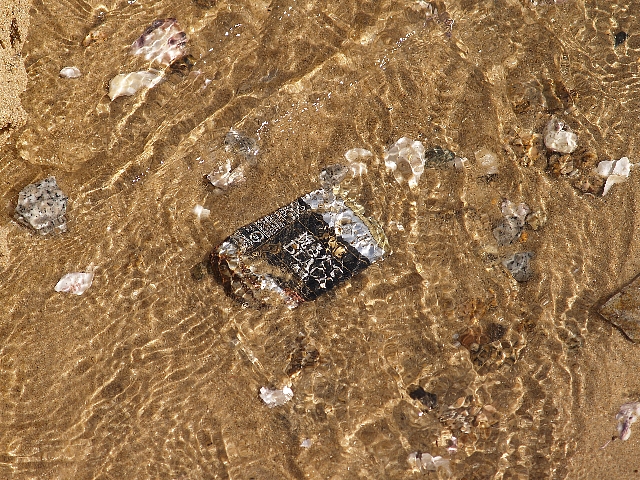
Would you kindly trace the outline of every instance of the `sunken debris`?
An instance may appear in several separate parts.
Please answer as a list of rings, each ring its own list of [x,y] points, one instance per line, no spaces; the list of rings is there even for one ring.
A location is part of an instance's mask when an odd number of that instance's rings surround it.
[[[360,214],[361,208],[352,204],[330,191],[319,189],[303,196],[260,219],[239,229],[219,245],[212,254],[212,265],[219,273],[227,293],[245,306],[257,308],[283,303],[292,309],[304,301],[310,301],[347,280],[383,257],[388,249],[383,231],[373,221]]]

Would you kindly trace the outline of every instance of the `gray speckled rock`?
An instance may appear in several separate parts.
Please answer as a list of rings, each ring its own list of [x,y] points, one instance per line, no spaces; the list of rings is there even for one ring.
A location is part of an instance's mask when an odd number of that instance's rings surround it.
[[[20,223],[34,230],[41,235],[46,235],[55,231],[59,232],[63,232],[67,229],[65,216],[68,198],[59,188],[56,182],[55,177],[51,176],[39,182],[28,185],[20,192],[17,205],[15,211],[15,219]]]
[[[521,282],[526,282],[531,278],[532,274],[530,263],[530,259],[534,256],[534,252],[525,252],[521,253],[516,253],[503,261],[503,264],[511,274],[516,281]]]

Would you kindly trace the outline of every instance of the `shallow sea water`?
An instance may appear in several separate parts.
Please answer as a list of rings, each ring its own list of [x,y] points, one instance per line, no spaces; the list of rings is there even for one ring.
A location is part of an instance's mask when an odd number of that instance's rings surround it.
[[[430,18],[412,1],[225,2],[212,0],[83,2],[34,0],[24,57],[30,83],[22,101],[30,120],[1,151],[0,300],[0,478],[216,478],[257,479],[446,478],[446,472],[413,472],[407,458],[415,450],[450,459],[453,479],[637,478],[639,433],[599,449],[614,433],[617,407],[640,396],[639,348],[604,321],[593,308],[640,273],[639,243],[634,234],[640,181],[635,171],[604,198],[591,194],[583,181],[597,161],[627,156],[638,162],[637,114],[640,110],[638,2],[494,0],[433,2],[439,16]],[[201,265],[214,247],[234,230],[318,187],[318,173],[356,146],[373,151],[367,174],[348,185],[349,193],[385,228],[393,254],[320,299],[295,309],[245,310],[224,295],[222,286]],[[106,84],[114,75],[147,68],[141,59],[128,54],[129,46],[155,18],[176,17],[189,37],[189,52],[197,61],[191,72],[168,74],[166,81],[150,90],[109,101]],[[50,238],[39,238],[12,220],[17,194],[24,186],[52,174],[69,199],[69,232]],[[399,185],[384,167],[383,150],[403,135],[469,158],[466,169],[426,169],[416,190]],[[228,159],[223,138],[231,128],[257,139],[259,153],[244,182],[220,195],[202,179]],[[553,114],[565,120],[580,137],[574,174],[559,174],[530,136],[541,131]],[[492,233],[505,198],[547,213],[548,222],[512,246],[498,247]],[[63,274],[88,268],[96,266],[94,284],[80,298],[52,290]],[[533,251],[533,279],[517,284],[502,266],[502,258],[519,251]],[[259,399],[260,386],[279,388],[289,383],[295,395],[289,403],[271,410]],[[487,177],[473,154],[484,147],[498,156],[498,174]],[[319,360],[292,376],[290,361],[303,350],[318,350]],[[438,395],[432,411],[408,395],[413,384]],[[57,75],[62,66],[78,66],[83,77],[65,80]],[[199,220],[192,211],[197,203],[211,210],[211,217]],[[614,48],[613,33],[628,31],[627,41]],[[96,41],[85,47],[81,42],[93,30]],[[452,436],[457,437],[457,452],[448,449]]]

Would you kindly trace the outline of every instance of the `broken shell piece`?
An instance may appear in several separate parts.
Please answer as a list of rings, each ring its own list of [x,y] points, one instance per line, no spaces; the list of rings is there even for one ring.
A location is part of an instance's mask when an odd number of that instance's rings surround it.
[[[232,169],[231,161],[227,159],[225,164],[220,166],[216,171],[206,176],[206,177],[213,186],[221,190],[225,190],[234,185],[245,181],[244,170],[244,164]]]
[[[140,88],[151,88],[160,83],[163,77],[161,72],[154,70],[147,71],[140,71],[127,74],[119,74],[112,78],[109,85],[110,86],[108,95],[112,101],[120,96],[130,96],[135,94]]]
[[[483,175],[494,175],[498,173],[498,157],[493,152],[486,148],[482,148],[474,153],[478,164],[480,168]]]
[[[15,220],[28,227],[32,228],[41,235],[46,235],[55,230],[63,233],[67,229],[65,216],[68,198],[59,188],[56,182],[55,177],[51,176],[37,183],[27,185],[19,194],[18,202],[15,211]]]
[[[606,181],[602,195],[606,195],[612,186],[617,183],[621,183],[626,181],[630,173],[630,169],[632,165],[627,157],[623,157],[618,160],[600,162],[597,167],[597,173],[606,179]]]
[[[406,137],[402,137],[385,151],[384,157],[384,161],[387,168],[392,171],[397,182],[401,184],[406,182],[412,189],[416,187],[420,177],[424,171],[424,160],[425,148],[421,141],[413,141]]]
[[[547,217],[545,212],[541,210],[537,210],[528,214],[525,221],[530,228],[535,231],[542,227],[547,221]]]
[[[554,117],[548,123],[545,128],[543,133],[545,146],[550,150],[566,154],[571,153],[576,150],[578,137],[575,133],[571,131],[570,127],[563,122]]]
[[[60,77],[67,78],[72,78],[72,79],[80,77],[82,75],[80,71],[77,67],[65,67],[60,70],[59,75]]]
[[[55,286],[55,292],[64,292],[77,295],[81,295],[91,286],[94,273],[92,272],[81,272],[77,273],[70,273],[63,276]]]
[[[371,151],[361,148],[354,148],[347,151],[344,155],[350,169],[354,177],[356,176],[360,176],[367,173],[367,164],[363,162],[355,162],[359,158],[366,158],[374,156]]]
[[[435,471],[439,468],[443,469],[449,474],[451,474],[450,461],[440,456],[433,456],[427,453],[414,452],[409,455],[407,460],[412,469],[420,471]]]
[[[155,20],[131,46],[131,53],[134,55],[143,55],[145,60],[158,63],[165,66],[169,65],[176,60],[186,55],[186,51],[187,35],[180,27],[175,18]]]
[[[492,232],[499,246],[505,246],[514,243],[521,235],[523,230],[524,222],[520,221],[517,217],[510,216],[502,219],[493,230]]]
[[[195,215],[196,215],[198,219],[207,218],[208,218],[210,214],[210,210],[209,210],[205,208],[201,205],[197,204],[194,208],[193,211]]]
[[[363,158],[371,157],[373,155],[371,151],[361,148],[353,148],[344,153],[346,160],[350,163],[355,162],[355,160],[362,157]]]
[[[312,444],[312,440],[308,438],[306,438],[301,442],[300,446],[304,448],[310,448]]]
[[[640,402],[630,402],[622,405],[616,417],[618,423],[617,428],[619,434],[619,438],[624,441],[628,440],[631,434],[631,425],[636,422],[640,413]]]
[[[277,389],[273,390],[265,387],[261,387],[260,392],[260,396],[264,403],[271,408],[283,405],[289,401],[293,398],[293,393],[290,387],[284,386],[282,390]]]

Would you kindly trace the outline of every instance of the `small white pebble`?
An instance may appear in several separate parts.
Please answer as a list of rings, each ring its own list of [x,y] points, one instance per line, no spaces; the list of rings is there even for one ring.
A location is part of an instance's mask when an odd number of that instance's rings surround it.
[[[301,442],[300,446],[304,448],[310,448],[312,444],[312,440],[308,438],[306,438]]]
[[[61,69],[59,73],[60,77],[67,78],[77,78],[81,76],[82,75],[80,71],[77,67],[65,67]]]
[[[70,273],[63,276],[59,281],[54,288],[56,292],[63,292],[77,295],[81,295],[91,286],[94,273],[92,272],[79,272],[75,273]]]
[[[194,207],[193,212],[197,217],[198,219],[207,218],[210,216],[210,210],[205,208],[201,205],[198,204]]]

